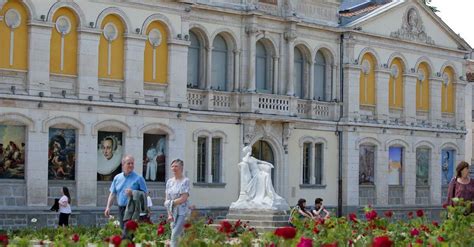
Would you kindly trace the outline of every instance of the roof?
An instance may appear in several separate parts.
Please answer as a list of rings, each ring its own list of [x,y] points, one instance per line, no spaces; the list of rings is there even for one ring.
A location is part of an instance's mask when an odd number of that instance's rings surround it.
[[[339,13],[341,21],[340,20],[341,25],[344,25],[355,20],[362,17],[393,1],[391,0],[343,0],[339,9]]]

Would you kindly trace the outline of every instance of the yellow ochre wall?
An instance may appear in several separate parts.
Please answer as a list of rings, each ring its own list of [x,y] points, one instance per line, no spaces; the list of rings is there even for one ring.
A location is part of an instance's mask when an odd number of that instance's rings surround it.
[[[6,25],[5,18],[0,23],[0,68],[12,69],[21,70],[28,70],[28,32],[27,23],[29,18],[28,13],[26,9],[20,1],[8,1],[3,7],[0,14],[3,17],[8,10],[13,8],[18,11],[21,17],[21,22],[19,26],[13,30],[14,36],[13,63],[14,64],[10,65],[10,46],[11,32],[10,28]]]
[[[168,83],[168,47],[167,43],[168,37],[167,31],[163,25],[157,21],[153,21],[148,27],[146,32],[147,36],[152,29],[158,29],[162,36],[161,44],[155,49],[156,57],[156,62],[155,66],[156,70],[156,77],[157,78],[153,79],[153,47],[147,39],[146,43],[144,57],[144,80],[147,82],[164,83]]]
[[[375,85],[375,64],[376,66],[375,58],[370,53],[366,53],[363,57],[361,63],[363,65],[364,61],[368,61],[370,65],[370,69],[368,75],[365,75],[361,70],[360,77],[360,104],[363,105],[375,105],[376,103],[375,92],[376,92]],[[365,98],[365,85],[367,82],[367,101]]]
[[[449,113],[454,113],[455,103],[454,98],[455,92],[454,79],[455,74],[452,68],[448,67],[444,69],[444,73],[448,75],[449,81],[448,85],[446,86],[442,85],[442,90],[441,94],[442,98],[441,103],[442,101],[442,112]],[[447,102],[446,99],[446,92],[447,94]]]
[[[430,74],[431,74],[429,66],[425,63],[421,63],[418,68],[418,71],[424,74],[424,79],[422,83],[417,79],[416,94],[416,109],[419,110],[424,111],[428,111],[429,109],[430,103],[429,82]],[[422,94],[420,98],[420,90],[422,90]]]
[[[395,65],[399,68],[398,73],[396,79],[394,77],[390,76],[389,85],[389,104],[390,108],[403,108],[403,102],[404,104],[403,97],[403,80],[404,66],[401,60],[402,59],[397,58],[396,59],[395,58],[390,66],[391,67]],[[394,83],[395,85],[395,98],[394,95]]]
[[[77,27],[78,25],[76,15],[68,8],[61,8],[56,11],[53,17],[53,22],[55,23],[59,16],[66,16],[70,20],[71,24],[71,29],[69,33],[64,36],[64,52],[63,56],[64,62],[62,72],[60,67],[61,61],[61,35],[54,26],[53,29],[51,39],[50,62],[50,69],[51,73],[58,74],[73,75],[77,75],[77,49],[78,45],[77,32]]]
[[[99,60],[98,77],[100,78],[124,80],[124,71],[123,73],[124,66],[124,26],[122,21],[117,15],[112,14],[105,17],[102,22],[101,27],[103,29],[107,23],[112,22],[116,26],[118,33],[117,37],[111,44],[111,73],[112,74],[108,75],[108,42],[102,32],[99,44]]]

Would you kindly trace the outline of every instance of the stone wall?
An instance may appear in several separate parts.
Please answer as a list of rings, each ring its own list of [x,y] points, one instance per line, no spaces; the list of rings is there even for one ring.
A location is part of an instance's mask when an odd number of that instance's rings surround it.
[[[2,180],[2,182],[0,188],[0,207],[3,206],[25,206],[26,204],[26,188],[25,181],[23,180]]]

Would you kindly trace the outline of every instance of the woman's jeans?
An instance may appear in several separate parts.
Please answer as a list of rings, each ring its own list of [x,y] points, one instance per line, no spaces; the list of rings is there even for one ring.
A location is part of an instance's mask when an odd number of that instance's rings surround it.
[[[173,220],[175,221],[171,223],[171,247],[177,247],[178,245],[178,239],[182,233],[186,215],[177,215],[176,219]]]

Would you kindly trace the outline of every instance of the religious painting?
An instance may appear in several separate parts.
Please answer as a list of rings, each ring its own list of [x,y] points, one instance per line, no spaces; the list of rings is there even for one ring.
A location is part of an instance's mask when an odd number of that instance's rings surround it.
[[[416,153],[416,185],[419,186],[424,186],[429,185],[429,175],[430,153],[430,149],[426,148],[417,148]]]
[[[123,153],[122,132],[115,132],[99,131],[98,134],[97,166],[97,181],[112,181],[115,175],[119,174],[121,171],[121,161]]]
[[[0,179],[24,179],[25,169],[25,140],[26,135],[24,126],[0,125]]]
[[[143,149],[143,176],[146,181],[161,182],[165,182],[166,160],[166,135],[150,134],[144,134]]]
[[[444,149],[446,150],[442,150],[441,159],[441,173],[442,185],[448,185],[452,178],[453,178],[454,172],[454,157],[455,151],[451,149]]]
[[[49,132],[48,155],[48,180],[75,180],[76,155],[76,129],[49,128]]]
[[[388,184],[391,185],[401,185],[402,183],[402,178],[403,152],[403,148],[401,147],[390,147],[389,150],[389,154],[388,175]]]
[[[374,185],[375,180],[374,177],[375,157],[375,153],[376,147],[372,145],[361,145],[359,148],[359,184],[364,185]]]

